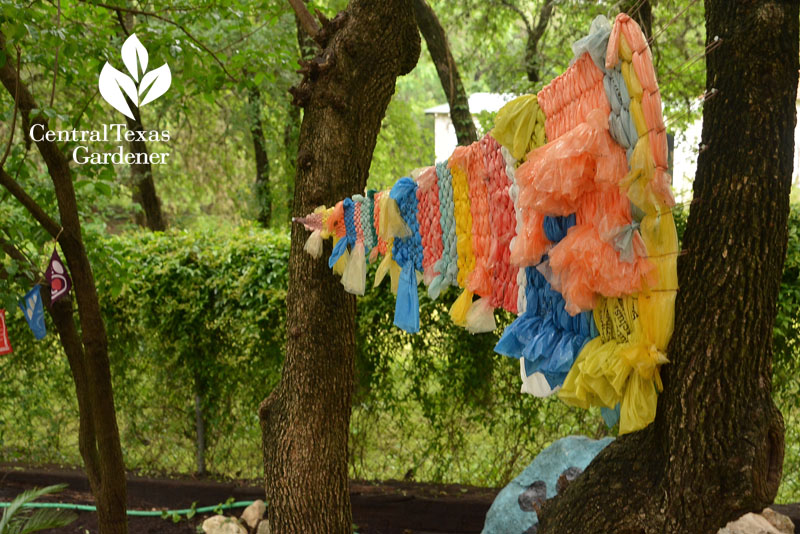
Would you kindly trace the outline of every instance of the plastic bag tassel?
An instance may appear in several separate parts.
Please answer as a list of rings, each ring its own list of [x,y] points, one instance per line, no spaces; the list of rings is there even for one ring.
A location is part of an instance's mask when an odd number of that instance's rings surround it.
[[[464,290],[451,307],[449,313],[454,324],[464,327],[467,323],[467,315],[472,304],[473,292],[466,290]]]
[[[305,252],[315,259],[319,259],[321,257],[322,253],[323,242],[320,230],[314,230],[309,237],[306,242],[304,246]]]
[[[335,272],[334,266],[338,264],[340,259],[346,254],[347,250],[347,238],[341,238],[336,242],[331,255],[328,261],[329,268],[333,268]],[[347,265],[343,265],[340,267],[344,267]]]
[[[366,267],[364,243],[358,242],[351,253],[349,261],[342,276],[341,282],[346,292],[356,295],[362,296],[365,294],[366,276]]]
[[[408,265],[400,271],[394,319],[394,325],[410,333],[418,333],[420,328],[419,301],[417,286],[417,278],[413,266]]]
[[[496,324],[492,306],[490,302],[490,297],[483,297],[473,303],[469,309],[466,318],[466,327],[469,332],[473,334],[490,332],[496,329]]]

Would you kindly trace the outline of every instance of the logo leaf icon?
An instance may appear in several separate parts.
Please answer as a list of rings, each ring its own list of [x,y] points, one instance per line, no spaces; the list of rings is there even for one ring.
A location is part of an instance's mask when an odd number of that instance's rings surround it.
[[[147,71],[148,57],[148,53],[146,49],[133,32],[122,45],[121,52],[123,62],[135,81],[139,82],[139,74],[137,64],[141,66],[141,73],[143,74]]]
[[[100,93],[104,99],[116,109],[131,119],[135,118],[128,104],[125,99],[123,92],[130,98],[134,105],[138,105],[138,96],[136,86],[134,82],[130,77],[116,69],[106,62],[100,74],[99,81],[99,87]]]
[[[139,108],[161,96],[167,91],[171,84],[171,71],[166,63],[158,68],[146,73],[142,78],[139,89],[139,95],[142,96],[146,90],[148,94],[139,102]],[[149,86],[149,92],[147,90]]]

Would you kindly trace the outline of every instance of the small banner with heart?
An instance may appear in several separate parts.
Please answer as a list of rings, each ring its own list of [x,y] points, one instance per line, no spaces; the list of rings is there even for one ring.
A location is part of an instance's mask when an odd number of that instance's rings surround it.
[[[51,294],[50,305],[66,295],[72,287],[72,283],[65,266],[58,254],[56,249],[54,249],[47,269],[45,273],[45,279],[49,282]]]

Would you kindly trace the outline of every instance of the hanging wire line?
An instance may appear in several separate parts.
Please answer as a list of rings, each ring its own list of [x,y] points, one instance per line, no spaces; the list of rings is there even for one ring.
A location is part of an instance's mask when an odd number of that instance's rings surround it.
[[[649,1],[650,0],[638,0],[636,4],[629,10],[626,11],[626,14],[632,18],[634,18],[638,13],[645,3]]]
[[[648,45],[652,45],[655,40],[670,26],[684,13],[698,1],[696,0],[691,0],[684,8],[662,27],[648,39]]]
[[[713,41],[705,47],[704,51],[692,57],[675,69],[668,71],[667,73],[661,81],[662,86],[667,81],[672,79],[684,70],[698,61],[704,58],[722,45],[723,41],[719,36],[715,36]]]
[[[711,90],[707,91],[692,101],[690,103],[687,110],[687,114],[700,107],[719,94],[719,90],[712,88]],[[665,126],[667,126],[680,118],[683,113],[678,114],[666,118],[664,122]]]

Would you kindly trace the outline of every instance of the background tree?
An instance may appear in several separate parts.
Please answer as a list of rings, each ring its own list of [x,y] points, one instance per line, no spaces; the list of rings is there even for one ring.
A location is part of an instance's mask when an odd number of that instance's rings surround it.
[[[304,254],[305,230],[296,226],[292,230],[289,277],[286,357],[280,384],[261,405],[260,414],[263,436],[266,489],[271,529],[283,533],[326,532],[332,534],[350,534],[352,527],[347,470],[347,448],[353,381],[355,347],[354,330],[355,298],[345,293],[325,263]],[[355,0],[332,20],[323,19],[320,30],[300,0],[291,0],[302,25],[323,50],[317,58],[304,64],[306,76],[293,93],[296,103],[304,108],[298,151],[294,209],[297,216],[364,189],[380,124],[394,89],[396,78],[413,70],[421,47],[410,0]]]
[[[435,13],[425,0],[412,0],[417,23],[425,39],[432,60],[435,66],[449,105],[450,115],[459,145],[468,145],[477,140],[477,134],[469,107],[468,97],[463,87],[456,63],[452,55],[445,32]]]
[[[575,483],[542,510],[540,532],[574,533],[590,531],[637,532],[712,532],[746,512],[759,511],[773,501],[780,485],[784,451],[784,422],[771,397],[773,324],[786,249],[798,75],[798,4],[793,2],[770,3],[706,1],[706,22],[709,45],[717,35],[723,40],[721,51],[707,57],[707,90],[717,89],[720,96],[708,102],[704,110],[703,149],[699,158],[692,206],[683,244],[687,254],[680,258],[675,332],[667,354],[671,363],[664,368],[664,386],[654,424],[639,432],[621,437],[603,451]]]
[[[48,169],[58,204],[60,223],[48,215],[5,169],[0,168],[0,183],[61,246],[72,277],[74,294],[78,305],[80,332],[75,324],[69,299],[54,314],[62,344],[70,361],[80,412],[79,446],[91,487],[97,503],[100,530],[104,534],[127,534],[126,503],[126,480],[115,410],[107,348],[107,338],[101,314],[92,268],[85,249],[72,176],[67,159],[56,144],[44,137],[50,130],[47,120],[20,76],[20,72],[7,60],[0,68],[0,80],[8,93],[12,95],[21,115],[27,117],[28,124],[41,126],[42,138],[35,142],[41,156]],[[6,58],[13,57],[4,34],[0,31],[0,50]]]

